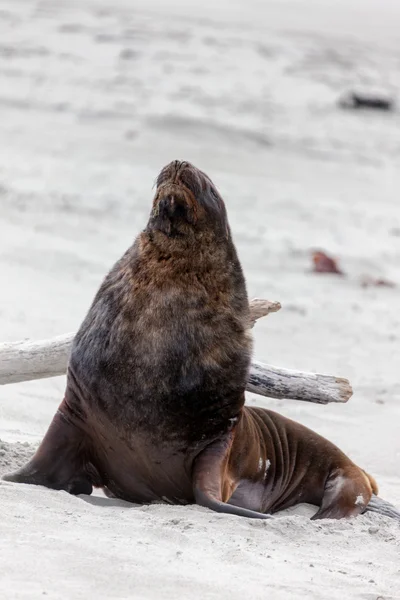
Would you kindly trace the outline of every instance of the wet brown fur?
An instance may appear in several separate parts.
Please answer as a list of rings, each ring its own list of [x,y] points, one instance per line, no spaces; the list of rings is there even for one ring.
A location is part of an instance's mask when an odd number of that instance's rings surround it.
[[[253,407],[244,407],[243,417],[235,430],[229,460],[229,471],[232,479],[236,482],[235,491],[229,501],[233,503],[239,502],[240,506],[267,513],[273,513],[299,503],[310,503],[321,507],[314,518],[352,516],[363,512],[373,493],[378,494],[377,485],[373,478],[358,467],[338,448],[321,436],[305,427],[272,411]],[[327,501],[327,487],[338,481],[338,477],[343,477],[342,486],[330,497],[331,502]]]
[[[348,516],[362,512],[376,488],[375,483],[331,443],[311,431],[268,410],[244,407],[244,396],[251,356],[250,318],[245,281],[232,239],[223,200],[207,175],[185,162],[175,161],[161,171],[148,225],[105,278],[74,341],[64,398],[37,453],[28,465],[5,479],[38,484],[75,493],[91,493],[93,486],[103,487],[107,494],[136,502],[163,500],[173,503],[198,503],[223,512],[258,518],[302,501],[320,506],[317,516]]]

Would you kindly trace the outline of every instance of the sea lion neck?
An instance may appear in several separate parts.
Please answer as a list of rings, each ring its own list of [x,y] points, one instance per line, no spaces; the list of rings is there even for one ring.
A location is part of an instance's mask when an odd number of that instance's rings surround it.
[[[141,233],[140,237],[142,245],[162,253],[167,253],[175,256],[187,252],[192,252],[201,251],[205,248],[228,246],[231,242],[230,237],[222,237],[216,233],[213,229],[206,227],[195,229],[189,227],[184,231],[176,231],[166,232],[158,227],[154,227],[149,223],[145,230]]]
[[[164,271],[168,266],[168,271],[174,271],[181,274],[192,272],[199,274],[208,271],[226,271],[225,265],[234,251],[231,239],[218,240],[213,231],[192,231],[189,235],[175,236],[169,236],[158,230],[149,229],[142,232],[139,238],[139,244],[141,260],[156,269],[162,268]]]

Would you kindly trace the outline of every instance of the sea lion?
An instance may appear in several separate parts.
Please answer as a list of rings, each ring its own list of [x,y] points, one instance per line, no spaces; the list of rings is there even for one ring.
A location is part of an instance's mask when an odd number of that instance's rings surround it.
[[[364,511],[377,488],[373,479],[349,460],[338,448],[315,433],[271,411],[244,406],[244,393],[250,365],[252,346],[248,297],[243,272],[233,243],[224,202],[210,178],[188,162],[173,161],[161,171],[147,227],[106,276],[74,340],[69,366],[65,396],[38,450],[28,464],[5,480],[43,485],[75,494],[91,494],[93,486],[103,488],[106,494],[137,503],[160,501],[183,504],[196,503],[220,512],[265,519],[273,512],[303,501],[320,506],[315,518],[353,516]]]

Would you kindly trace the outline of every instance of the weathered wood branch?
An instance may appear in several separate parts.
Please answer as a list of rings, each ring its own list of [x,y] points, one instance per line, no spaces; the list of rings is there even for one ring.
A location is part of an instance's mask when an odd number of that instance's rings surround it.
[[[65,374],[67,369],[74,333],[70,333],[47,340],[33,341],[23,341],[0,344],[0,385],[19,382],[52,377]]]
[[[251,367],[249,379],[246,387],[247,391],[270,398],[299,400],[322,404],[334,402],[339,403],[347,402],[353,393],[352,388],[348,380],[343,378],[322,374],[290,370],[269,365],[253,360]]]
[[[250,303],[250,307],[251,327],[253,327],[256,321],[272,312],[278,312],[281,308],[281,304],[276,301],[267,301],[269,300],[254,298]]]
[[[267,397],[293,399],[325,404],[331,402],[345,402],[352,396],[352,390],[348,380],[332,376],[288,370],[253,361],[247,386],[248,391]],[[25,341],[0,344],[0,385],[56,376],[66,374],[74,333],[69,333],[49,340],[35,341]],[[281,309],[279,302],[270,302],[265,300],[255,299],[250,304],[252,326],[258,318]]]

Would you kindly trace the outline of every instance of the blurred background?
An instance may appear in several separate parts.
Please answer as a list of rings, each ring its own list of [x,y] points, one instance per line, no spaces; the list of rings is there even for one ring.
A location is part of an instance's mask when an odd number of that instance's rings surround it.
[[[247,278],[249,295],[281,301],[283,309],[255,326],[255,354],[258,360],[290,368],[331,373],[351,379],[355,393],[348,405],[323,407],[293,402],[268,401],[249,395],[247,401],[275,408],[325,434],[381,479],[388,500],[400,495],[397,467],[400,455],[398,425],[400,416],[399,349],[400,325],[400,225],[399,190],[400,122],[396,101],[400,82],[399,4],[395,1],[362,0],[188,1],[81,0],[75,1],[2,0],[0,7],[0,341],[47,338],[77,329],[104,275],[147,223],[157,172],[172,159],[189,160],[209,174],[224,197],[234,238]],[[0,389],[0,438],[10,441],[39,441],[63,393],[64,377],[10,386]],[[314,272],[313,250],[322,250],[336,259],[345,275]],[[383,98],[385,106],[355,108],[356,98]]]

